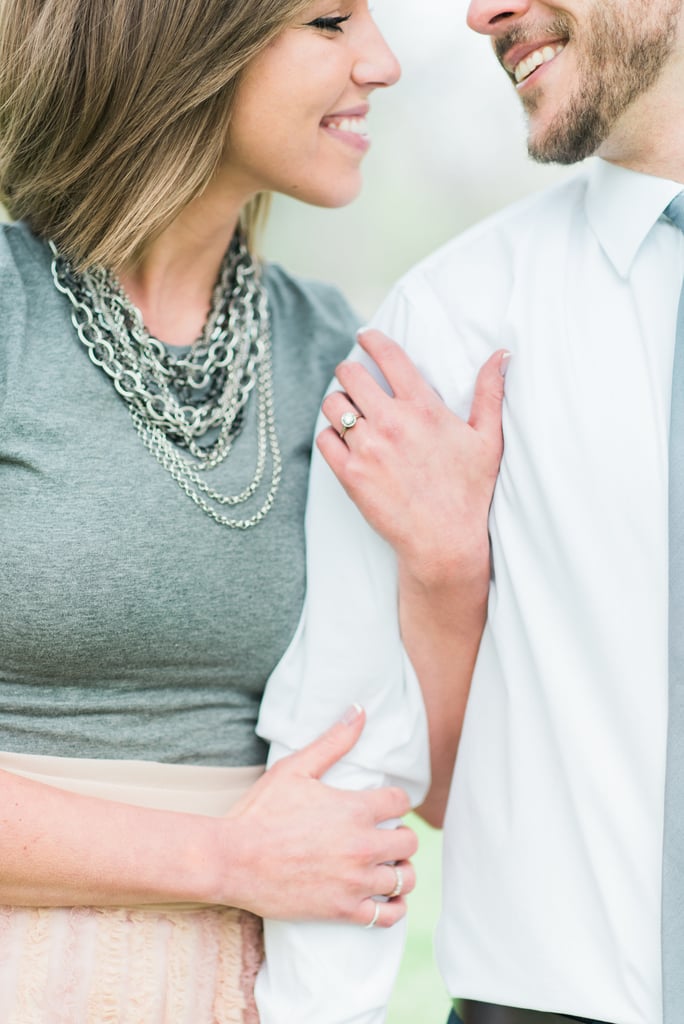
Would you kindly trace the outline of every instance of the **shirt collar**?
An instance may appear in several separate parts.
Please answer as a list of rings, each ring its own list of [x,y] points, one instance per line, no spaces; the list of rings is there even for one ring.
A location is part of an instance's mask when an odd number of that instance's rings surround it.
[[[589,223],[606,254],[621,277],[627,277],[633,262],[642,244],[670,201],[684,188],[683,184],[630,170],[597,158],[590,172],[586,200],[586,212]]]

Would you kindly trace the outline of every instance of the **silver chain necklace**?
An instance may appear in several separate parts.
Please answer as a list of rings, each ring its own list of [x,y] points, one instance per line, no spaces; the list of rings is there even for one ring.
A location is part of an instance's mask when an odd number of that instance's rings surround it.
[[[175,357],[145,329],[140,312],[128,299],[114,276],[102,266],[77,274],[51,241],[53,283],[72,303],[71,321],[92,362],[110,377],[116,390],[126,403],[136,429],[147,449],[198,507],[219,524],[243,530],[258,524],[272,508],[282,473],[282,462],[275,426],[269,313],[266,293],[245,244],[237,235],[226,253],[212,299],[212,306],[202,333],[185,355]],[[225,461],[243,425],[248,399],[256,385],[257,397],[256,467],[251,481],[239,494],[225,495],[210,487],[202,475]],[[241,505],[254,495],[262,483],[270,452],[271,484],[260,508],[248,518],[233,518],[220,512],[221,507]]]

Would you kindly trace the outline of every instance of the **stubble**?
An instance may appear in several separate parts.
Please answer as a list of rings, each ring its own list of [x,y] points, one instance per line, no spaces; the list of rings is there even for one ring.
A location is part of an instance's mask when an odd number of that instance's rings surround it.
[[[568,17],[559,15],[544,31],[551,38],[567,37],[575,52],[577,67],[574,85],[545,129],[528,137],[528,152],[532,158],[541,163],[572,164],[594,154],[608,137],[617,121],[635,100],[655,84],[675,47],[682,0],[668,0],[657,13],[644,14],[643,8],[637,13],[635,4],[598,0],[582,24],[575,24]],[[531,90],[521,98],[529,118],[533,116],[543,99],[541,91]],[[514,44],[521,41],[522,32],[518,31],[496,41],[499,58]],[[527,29],[524,34],[530,38],[540,38],[531,34],[534,30]]]

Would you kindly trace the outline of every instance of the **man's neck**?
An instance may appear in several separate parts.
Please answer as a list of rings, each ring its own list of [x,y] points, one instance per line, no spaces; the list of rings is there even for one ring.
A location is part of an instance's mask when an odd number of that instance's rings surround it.
[[[684,183],[684,52],[672,61],[654,87],[638,98],[622,116],[607,139],[598,151],[598,155],[609,161],[642,173]]]
[[[627,169],[684,184],[684,147],[681,140],[673,138],[674,132],[663,133],[653,127],[646,142],[640,139],[616,139],[612,136],[600,149],[598,155],[610,162],[622,166]],[[684,127],[684,118],[681,123]]]

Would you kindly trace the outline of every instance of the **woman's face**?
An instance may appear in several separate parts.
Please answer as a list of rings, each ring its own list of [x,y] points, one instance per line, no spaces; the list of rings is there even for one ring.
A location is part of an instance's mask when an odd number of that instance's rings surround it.
[[[277,191],[316,205],[334,207],[348,203],[357,195],[361,185],[360,164],[370,144],[365,119],[369,109],[368,98],[375,88],[391,85],[399,79],[400,68],[369,13],[367,0],[316,0],[251,63],[241,79],[229,130],[222,176],[247,198],[259,191]]]

